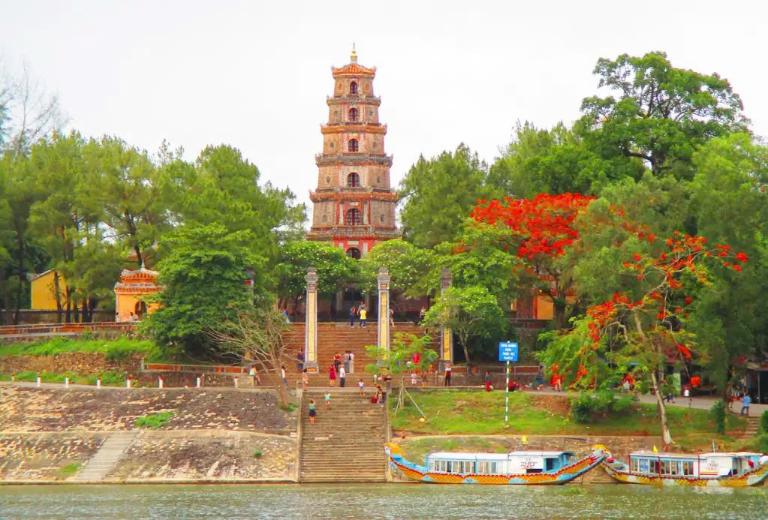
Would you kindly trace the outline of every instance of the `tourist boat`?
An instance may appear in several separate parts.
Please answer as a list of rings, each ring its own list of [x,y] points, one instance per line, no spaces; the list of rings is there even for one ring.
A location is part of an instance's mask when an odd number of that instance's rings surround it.
[[[540,484],[565,484],[597,466],[607,455],[607,451],[602,447],[596,447],[591,454],[576,460],[573,451],[517,451],[506,453],[465,453],[443,452],[432,453],[427,456],[423,466],[410,462],[403,457],[397,445],[389,444],[386,448],[390,468],[394,471],[398,471],[408,479],[426,483],[457,484],[529,485]]]
[[[603,461],[602,465],[608,475],[619,482],[650,485],[670,485],[720,487],[745,487],[760,484],[768,475],[768,456],[751,452],[716,452],[696,454],[664,453],[643,450],[632,452],[627,463],[608,457]]]

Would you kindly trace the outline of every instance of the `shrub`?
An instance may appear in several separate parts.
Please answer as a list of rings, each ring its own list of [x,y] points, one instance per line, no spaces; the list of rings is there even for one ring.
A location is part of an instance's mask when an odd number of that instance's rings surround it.
[[[577,423],[583,424],[595,422],[598,418],[605,418],[613,414],[621,414],[627,411],[631,405],[632,399],[630,396],[625,396],[618,399],[610,390],[600,390],[596,392],[582,392],[576,399],[572,400],[570,413],[573,420]]]
[[[726,406],[723,400],[719,400],[710,408],[710,414],[715,424],[715,429],[716,433],[721,434],[725,434],[726,430]]]
[[[167,411],[165,412],[160,412],[143,416],[137,417],[134,422],[134,425],[139,428],[143,428],[158,429],[164,426],[169,422],[173,415],[172,411]]]
[[[766,434],[768,434],[768,410],[761,415],[760,425],[760,429],[761,433]]]
[[[256,449],[255,451],[254,449],[253,456],[255,458],[260,458],[264,455],[263,454],[262,450],[258,449]]]

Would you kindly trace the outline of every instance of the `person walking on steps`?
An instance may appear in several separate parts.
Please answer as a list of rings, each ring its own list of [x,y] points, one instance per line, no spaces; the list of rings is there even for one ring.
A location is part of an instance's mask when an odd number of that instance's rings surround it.
[[[345,387],[346,379],[346,371],[343,365],[342,365],[339,370],[339,377],[340,387]]]
[[[452,369],[450,365],[446,365],[445,371],[444,382],[444,386],[448,387],[451,386],[451,377]]]
[[[360,326],[361,328],[366,327],[367,321],[367,310],[365,306],[361,305],[359,312]]]
[[[357,313],[357,309],[354,305],[350,308],[349,313],[349,319],[350,327],[354,327],[354,324]]]
[[[314,400],[310,398],[308,406],[308,410],[309,420],[310,424],[315,424],[315,421],[317,413],[316,404]]]
[[[329,385],[331,386],[335,386],[336,380],[336,372],[334,364],[329,365]]]
[[[749,410],[751,403],[751,398],[748,393],[745,392],[743,397],[742,400],[742,407],[740,412],[740,416],[741,415],[749,416]]]

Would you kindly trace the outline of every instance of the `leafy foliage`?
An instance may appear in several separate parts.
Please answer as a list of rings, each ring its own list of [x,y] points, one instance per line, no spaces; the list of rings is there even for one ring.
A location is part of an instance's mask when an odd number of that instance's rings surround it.
[[[184,226],[166,236],[160,246],[165,250],[163,260],[157,265],[160,273],[159,281],[165,287],[158,299],[161,307],[144,321],[145,329],[162,345],[181,345],[188,353],[203,354],[215,352],[215,345],[210,339],[207,332],[235,319],[238,313],[255,305],[268,305],[267,288],[270,282],[265,258],[252,252],[253,233],[246,230],[231,232],[219,224],[196,227]],[[253,287],[249,288],[245,284],[248,269],[255,272]]]
[[[405,200],[401,215],[404,236],[407,240],[420,247],[430,248],[438,243],[453,240],[464,219],[478,199],[483,197],[485,190],[486,167],[468,147],[462,144],[453,152],[444,152],[428,161],[422,157],[412,166],[401,183],[401,197]]]
[[[134,425],[138,428],[160,429],[170,421],[174,415],[172,411],[167,411],[163,412],[160,412],[137,417],[134,421]]]
[[[285,300],[296,300],[306,292],[306,277],[308,268],[312,267],[316,269],[318,277],[318,293],[326,295],[333,295],[346,282],[353,280],[357,277],[358,265],[355,260],[347,256],[343,250],[328,243],[308,241],[297,241],[287,243],[281,248],[278,263],[279,280],[278,287],[278,294]]]
[[[623,54],[614,60],[602,58],[598,60],[594,73],[599,76],[599,87],[609,89],[618,96],[596,97],[585,98],[582,103],[583,116],[579,130],[591,147],[607,158],[621,156],[647,163],[655,175],[669,174],[679,179],[690,179],[692,175],[691,160],[696,148],[711,138],[744,129],[747,122],[741,113],[743,103],[727,81],[716,74],[708,75],[673,67],[664,52],[650,52],[640,57]]]

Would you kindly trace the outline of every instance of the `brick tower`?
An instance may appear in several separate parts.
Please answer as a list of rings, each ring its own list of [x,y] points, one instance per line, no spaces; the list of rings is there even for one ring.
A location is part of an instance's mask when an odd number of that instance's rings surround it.
[[[400,236],[395,221],[396,193],[390,188],[390,169],[393,158],[385,154],[384,139],[388,127],[379,122],[378,110],[381,100],[374,96],[373,83],[376,70],[359,65],[354,47],[348,65],[331,69],[335,84],[333,96],[327,98],[329,113],[328,123],[320,128],[323,138],[323,152],[315,157],[318,170],[317,190],[309,194],[314,206],[312,227],[306,238],[312,240],[329,241],[345,250],[348,255],[358,258],[364,255],[378,242]]]

